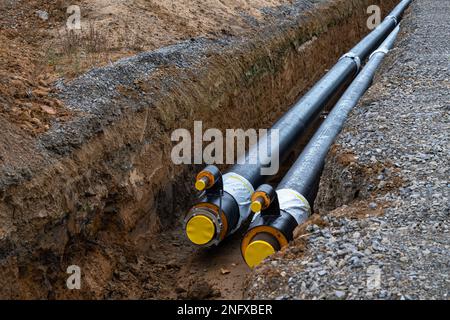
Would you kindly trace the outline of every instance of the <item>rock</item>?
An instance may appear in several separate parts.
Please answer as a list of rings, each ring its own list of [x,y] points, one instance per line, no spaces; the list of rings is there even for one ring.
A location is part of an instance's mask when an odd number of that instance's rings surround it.
[[[223,268],[221,268],[220,271],[221,274],[224,275],[229,274],[231,271],[227,269]]]
[[[357,267],[362,266],[361,260],[358,257],[354,256],[350,258],[350,262],[353,266]]]
[[[347,294],[343,291],[336,290],[334,294],[335,294],[336,298],[340,299],[344,299],[346,295]]]
[[[57,113],[53,108],[46,105],[40,105],[40,108],[46,113],[50,115],[55,115]]]
[[[372,241],[372,249],[376,251],[381,251],[381,252],[385,250],[383,246],[377,241]]]
[[[320,270],[318,273],[319,276],[323,276],[327,274],[327,271],[323,270]]]
[[[189,287],[183,295],[186,299],[200,300],[216,296],[217,292],[209,283],[203,280],[196,279],[192,281],[191,282],[189,286]]]
[[[313,293],[314,293],[318,292],[319,288],[319,284],[318,286],[317,282],[313,282],[310,287],[309,290]]]
[[[49,17],[48,12],[47,12],[43,10],[38,10],[37,9],[36,14],[41,20],[46,21],[50,18]]]

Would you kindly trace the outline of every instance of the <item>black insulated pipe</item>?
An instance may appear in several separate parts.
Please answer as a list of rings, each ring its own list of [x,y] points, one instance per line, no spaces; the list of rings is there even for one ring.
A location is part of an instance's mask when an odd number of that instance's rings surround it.
[[[272,234],[272,242],[277,241],[280,248],[292,239],[294,229],[300,224],[306,221],[311,212],[309,203],[314,201],[306,198],[319,180],[327,153],[342,128],[349,113],[370,86],[377,70],[388,51],[392,48],[399,31],[397,26],[377,50],[373,52],[367,64],[344,93],[326,119],[319,128],[296,161],[279,184],[277,188],[277,201],[271,201],[276,207],[270,207],[256,214],[242,242],[241,249],[247,264],[252,267],[258,264],[265,258],[276,250],[270,242],[260,240],[259,234],[264,233],[267,239],[267,232]],[[263,185],[257,190],[267,190],[268,185]]]
[[[277,131],[279,136],[279,143],[275,149],[281,160],[285,158],[332,98],[336,97],[351,81],[360,70],[361,62],[366,60],[370,52],[374,51],[396,26],[404,11],[412,0],[402,0],[377,28],[365,37],[350,51],[341,58],[333,68],[329,71],[286,113],[273,125],[267,137],[260,139],[256,145],[252,146],[245,156],[245,162],[243,158],[223,176],[223,187],[221,193],[210,193],[207,189],[198,202],[187,214],[185,218],[185,230],[188,237],[193,243],[202,246],[217,245],[227,236],[235,232],[250,215],[250,199],[255,187],[261,184],[268,177],[262,174],[263,165],[259,158],[259,149],[266,148],[271,139],[270,132]],[[234,198],[235,202],[226,202],[230,205],[225,215],[220,204],[220,197],[225,194],[229,197]],[[207,209],[205,213],[207,220],[203,216],[202,209]],[[232,221],[224,221],[227,217],[233,217]],[[214,220],[210,220],[211,214],[216,216]],[[198,182],[202,187],[206,182]]]
[[[361,41],[339,60],[337,64],[306,94],[286,113],[274,124],[271,130],[279,130],[279,146],[278,151],[281,157],[286,156],[299,139],[305,132],[335,94],[345,86],[358,72],[362,62],[366,60],[369,56],[384,40],[392,31],[400,20],[404,11],[409,5],[412,0],[402,0],[384,20],[381,24],[365,37]],[[255,186],[257,186],[264,182],[264,178],[261,174],[261,168],[263,165],[259,162],[255,164],[248,164],[250,159],[258,159],[258,152],[260,145],[252,147],[246,156],[245,164],[236,164],[229,171],[239,174]]]
[[[297,160],[279,184],[277,189],[293,189],[308,198],[311,189],[320,176],[326,156],[331,145],[340,131],[350,111],[357,103],[361,97],[370,86],[376,71],[388,50],[392,47],[400,28],[397,27],[380,47],[372,54],[371,58],[359,75],[350,86],[330,113],[322,126],[318,129]]]

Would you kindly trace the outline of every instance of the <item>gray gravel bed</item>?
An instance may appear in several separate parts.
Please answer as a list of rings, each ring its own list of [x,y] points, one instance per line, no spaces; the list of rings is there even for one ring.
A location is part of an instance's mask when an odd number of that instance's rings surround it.
[[[450,12],[450,2],[446,0],[422,0],[413,2],[410,12],[402,23],[403,34],[384,65],[383,70],[361,103],[352,113],[337,142],[340,147],[355,154],[359,166],[392,163],[403,183],[396,188],[381,192],[377,188],[367,200],[368,210],[376,210],[381,203],[387,203],[382,215],[355,219],[330,215],[323,218],[328,225],[324,228],[314,225],[307,226],[306,251],[284,260],[276,255],[253,274],[248,290],[250,298],[276,299],[448,299],[450,292],[450,239],[449,235],[450,195],[450,123],[449,119],[450,101],[450,30],[447,23]],[[329,158],[322,180],[330,179],[344,169],[338,167],[333,169]],[[375,177],[366,177],[382,184],[386,177],[382,174]],[[327,192],[322,185],[318,196]],[[288,249],[289,254],[295,252],[295,245]]]

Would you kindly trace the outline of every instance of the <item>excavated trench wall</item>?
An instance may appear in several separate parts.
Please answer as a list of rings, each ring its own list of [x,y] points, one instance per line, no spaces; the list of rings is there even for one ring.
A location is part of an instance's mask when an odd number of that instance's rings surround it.
[[[132,259],[139,253],[151,254],[150,247],[151,239],[167,228],[179,226],[182,215],[192,202],[192,182],[198,166],[174,165],[169,158],[173,144],[170,140],[171,132],[179,127],[192,130],[194,120],[203,120],[203,128],[267,128],[282,114],[344,53],[366,33],[367,7],[372,4],[380,4],[384,15],[398,2],[394,0],[342,0],[324,2],[313,10],[285,16],[279,25],[266,27],[259,33],[246,37],[217,40],[197,39],[120,61],[114,65],[92,71],[65,85],[60,83],[61,97],[74,114],[74,119],[54,126],[38,142],[40,164],[26,169],[24,173],[3,184],[0,193],[1,230],[0,239],[0,298],[102,298],[114,271],[115,264],[125,256]],[[83,290],[68,291],[66,287],[66,267],[73,264],[82,266]]]

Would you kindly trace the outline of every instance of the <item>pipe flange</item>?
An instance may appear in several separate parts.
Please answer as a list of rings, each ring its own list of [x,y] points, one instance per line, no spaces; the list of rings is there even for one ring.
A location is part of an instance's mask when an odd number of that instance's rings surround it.
[[[361,59],[354,53],[350,51],[343,55],[339,60],[346,58],[350,58],[351,59],[355,62],[357,69],[357,74],[360,71],[361,67]]]
[[[215,227],[215,234],[213,238],[207,243],[201,246],[205,247],[209,247],[213,245],[216,245],[221,241],[220,236],[220,231],[218,231],[223,229],[223,223],[221,218],[217,215],[210,209],[205,207],[194,207],[194,209],[193,207],[186,218],[185,216],[183,227],[186,231],[187,222],[188,224],[189,220],[197,216],[204,216],[210,219],[213,223]]]

